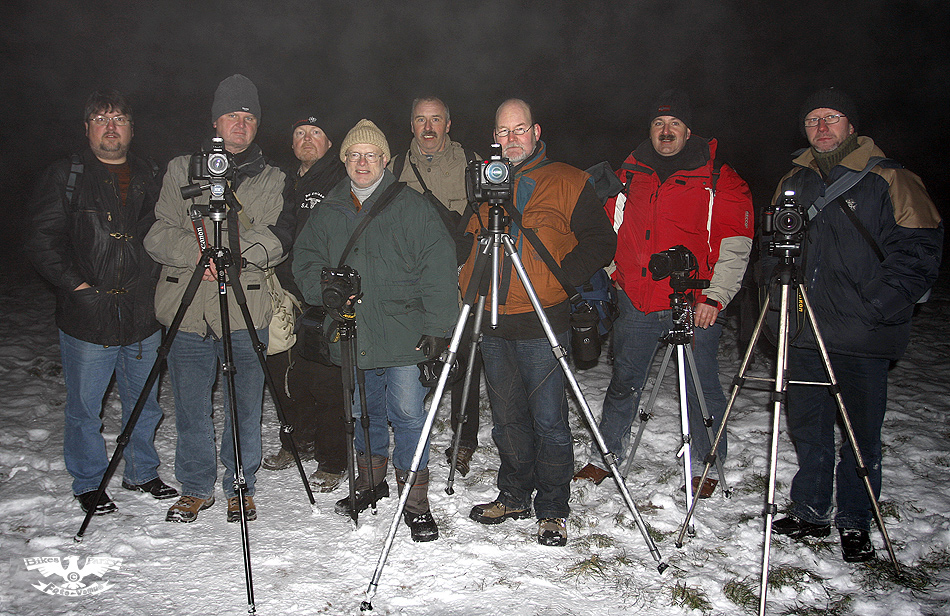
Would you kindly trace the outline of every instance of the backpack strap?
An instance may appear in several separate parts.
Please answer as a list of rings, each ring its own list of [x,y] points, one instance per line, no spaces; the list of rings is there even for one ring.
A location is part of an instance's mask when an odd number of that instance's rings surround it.
[[[84,166],[79,154],[73,154],[71,157],[71,164],[70,171],[65,188],[66,194],[66,204],[71,207],[74,203],[74,199],[77,192],[77,188],[84,172]]]
[[[823,207],[854,186],[868,173],[876,166],[887,159],[883,157],[871,157],[863,170],[859,171],[850,170],[837,180],[829,185],[824,195],[818,198],[809,208],[807,212],[809,219],[813,219],[820,212]]]
[[[397,181],[385,189],[378,200],[374,205],[371,211],[366,215],[353,232],[341,256],[337,267],[341,268],[354,245],[357,239],[362,233],[368,224],[391,203],[401,190],[406,187],[406,183]]]
[[[404,169],[406,160],[408,156],[407,154],[398,154],[393,157],[392,165],[393,165],[392,171],[398,181]]]

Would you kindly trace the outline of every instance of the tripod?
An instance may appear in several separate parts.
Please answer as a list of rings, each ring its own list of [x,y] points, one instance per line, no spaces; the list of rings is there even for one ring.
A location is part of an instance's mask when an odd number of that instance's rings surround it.
[[[845,434],[854,453],[858,474],[862,479],[870,500],[875,520],[883,536],[889,555],[896,570],[900,573],[900,566],[885,526],[878,502],[870,482],[868,473],[823,340],[793,257],[801,251],[786,250],[781,254],[782,260],[776,268],[768,297],[764,303],[738,374],[734,380],[732,392],[712,449],[714,453],[723,434],[736,398],[746,379],[773,382],[771,401],[773,409],[770,454],[770,470],[766,506],[763,514],[765,518],[764,541],[760,587],[759,616],[764,616],[766,605],[772,525],[777,508],[775,502],[776,472],[780,418],[782,406],[787,399],[787,388],[788,384],[826,386],[835,397]],[[788,381],[786,376],[787,368],[789,328],[788,316],[792,291],[799,293],[828,378],[827,382]],[[754,347],[762,331],[771,300],[776,288],[780,289],[778,337],[774,380],[746,376]],[[676,547],[682,547],[682,540],[695,506],[695,501],[687,515],[676,541]],[[705,480],[712,464],[707,460],[701,480]]]
[[[529,297],[535,313],[538,317],[552,350],[570,385],[604,457],[608,460],[613,477],[653,557],[658,563],[658,570],[661,574],[668,566],[663,560],[617,468],[616,456],[609,451],[598,429],[591,410],[567,362],[567,352],[559,343],[513,242],[506,230],[510,219],[505,214],[501,200],[489,199],[489,228],[481,234],[472,276],[465,294],[459,318],[447,351],[446,357],[414,455],[406,482],[410,487],[414,482],[450,371],[459,347],[465,324],[470,316],[477,294],[483,294],[479,289],[488,272],[487,265],[491,261],[491,285],[496,291],[492,296],[492,325],[497,324],[498,304],[497,290],[500,286],[502,248],[511,261]],[[382,552],[360,608],[360,612],[373,610],[371,601],[376,592],[409,492],[406,488],[400,497]],[[484,306],[484,299],[479,299],[479,307]],[[473,369],[470,362],[467,371]]]
[[[156,383],[183,320],[196,294],[206,270],[212,263],[215,267],[222,329],[222,371],[224,375],[230,413],[235,461],[234,485],[238,496],[245,577],[249,613],[255,613],[250,552],[245,503],[247,485],[241,454],[236,392],[234,380],[235,373],[228,301],[228,288],[234,295],[260,363],[283,429],[291,433],[293,428],[286,423],[273,380],[266,365],[266,346],[258,338],[239,277],[239,273],[229,249],[222,242],[222,223],[227,218],[228,207],[235,211],[240,207],[229,185],[221,178],[216,178],[206,213],[213,223],[213,244],[208,246],[203,227],[196,224],[196,233],[202,253],[185,290],[179,306],[158,350],[158,355],[123,431],[117,438],[117,446],[101,481],[93,502],[98,502],[114,473],[146,402],[148,393]],[[315,503],[295,443],[290,439],[292,450],[311,505]],[[95,511],[90,507],[74,540],[80,543]],[[181,189],[184,198],[198,196],[205,187],[192,184]],[[191,213],[192,219],[200,222],[204,208],[195,205]]]
[[[689,288],[708,288],[708,281],[691,280],[679,272],[671,274],[670,283],[674,292],[670,295],[673,328],[658,340],[667,347],[647,404],[639,416],[641,421],[624,468],[623,477],[628,476],[635,455],[648,421],[653,417],[652,413],[660,387],[675,347],[677,356],[677,368],[682,444],[676,455],[682,458],[686,490],[686,507],[691,510],[696,495],[691,491],[692,465],[691,454],[692,448],[689,424],[686,370],[688,366],[694,390],[697,395],[704,424],[710,443],[713,439],[712,422],[708,412],[691,345],[693,338],[693,311],[691,303],[684,292]],[[731,493],[726,483],[721,461],[712,449],[709,454],[716,462],[718,475],[723,486],[723,494],[728,497]],[[689,527],[690,536],[694,535],[694,529]],[[697,485],[697,494],[702,484]]]

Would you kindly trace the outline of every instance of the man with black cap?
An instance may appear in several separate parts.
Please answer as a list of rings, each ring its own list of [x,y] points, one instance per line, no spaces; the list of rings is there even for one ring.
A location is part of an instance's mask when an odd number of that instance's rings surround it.
[[[232,157],[235,168],[230,184],[240,208],[230,207],[221,233],[241,274],[228,284],[242,286],[258,337],[265,343],[272,310],[264,272],[281,261],[289,241],[274,227],[282,210],[285,173],[267,162],[254,140],[262,116],[256,87],[247,77],[237,74],[222,80],[215,93],[211,117],[214,130]],[[176,477],[182,484],[182,497],[168,510],[166,521],[193,522],[200,511],[213,505],[217,468],[212,410],[212,391],[223,356],[222,325],[215,265],[211,262],[182,321],[167,360],[175,403],[178,438],[176,454]],[[212,225],[206,214],[192,222],[192,205],[208,204],[208,192],[185,202],[179,189],[189,183],[189,155],[177,157],[169,163],[156,208],[156,221],[145,239],[146,250],[163,266],[156,292],[156,318],[167,327],[173,320],[202,251],[198,238],[203,228],[205,237],[210,237]],[[255,476],[261,461],[261,422],[264,375],[233,291],[228,297],[239,441],[246,486],[244,507],[246,520],[257,519],[254,502]],[[240,506],[234,482],[236,468],[229,399],[223,392],[225,413],[220,458],[225,468],[222,486],[228,501],[228,522],[240,520]]]
[[[614,324],[614,361],[612,378],[607,390],[599,426],[609,451],[622,458],[628,445],[631,429],[660,339],[673,327],[669,279],[654,280],[648,268],[651,255],[682,245],[692,252],[698,264],[696,278],[709,281],[709,288],[692,293],[695,327],[692,348],[703,395],[716,433],[726,404],[719,377],[717,353],[722,329],[718,316],[738,291],[747,265],[754,231],[752,198],[747,184],[729,166],[716,159],[717,141],[691,135],[692,114],[687,95],[673,89],[662,93],[650,109],[649,137],[632,152],[617,173],[625,189],[605,205],[619,236],[613,278],[619,288],[619,315]],[[687,377],[689,429],[693,467],[692,491],[702,498],[710,497],[719,480],[709,478],[699,487],[699,475],[711,447],[692,379]],[[591,461],[575,475],[574,480],[586,479],[598,484],[608,475],[607,467],[595,445],[591,447]],[[726,439],[722,439],[717,453],[722,460],[726,453]]]
[[[793,169],[781,180],[772,202],[781,203],[790,197],[809,210],[801,257],[797,260],[815,318],[826,348],[875,496],[881,489],[881,430],[886,410],[888,366],[900,358],[907,345],[914,306],[925,295],[937,277],[942,252],[943,222],[919,177],[887,158],[870,138],[857,135],[858,115],[854,100],[838,89],[820,89],[804,102],[797,124],[811,146],[796,153]],[[788,425],[800,467],[791,484],[788,516],[773,523],[773,531],[797,539],[828,536],[832,521],[839,530],[843,559],[849,562],[867,561],[875,555],[870,538],[871,504],[849,442],[840,446],[840,460],[835,469],[836,400],[827,387],[789,385],[787,399]],[[811,329],[805,326],[789,343],[788,378],[793,381],[827,382],[828,378]],[[765,255],[762,271],[769,275],[777,259]]]
[[[277,390],[287,423],[294,427],[292,432],[280,431],[281,448],[277,453],[264,457],[262,465],[267,470],[283,470],[294,463],[290,442],[293,438],[299,453],[305,457],[315,457],[319,466],[310,476],[311,486],[323,492],[333,491],[339,484],[347,465],[344,419],[342,377],[338,366],[322,363],[306,349],[303,338],[299,335],[291,350],[267,355],[268,368],[277,382]],[[277,226],[288,229],[292,237],[297,237],[310,216],[318,211],[325,196],[346,174],[343,163],[336,156],[325,156],[333,144],[322,127],[327,124],[312,114],[292,124],[292,149],[299,163],[296,170],[287,172],[287,184],[284,195],[285,205]],[[292,293],[305,309],[303,294],[292,277],[292,253],[275,269],[282,288]]]

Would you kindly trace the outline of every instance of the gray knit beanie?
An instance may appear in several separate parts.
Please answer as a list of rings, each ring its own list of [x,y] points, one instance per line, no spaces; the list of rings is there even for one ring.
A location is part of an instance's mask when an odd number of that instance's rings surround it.
[[[348,148],[357,144],[368,144],[376,146],[380,149],[387,160],[391,158],[389,146],[385,136],[379,128],[371,121],[367,119],[362,119],[348,132],[340,147],[340,159],[345,162]]]
[[[252,114],[259,120],[261,119],[261,110],[257,88],[251,80],[240,74],[235,74],[221,81],[216,90],[212,107],[212,123],[223,115],[231,112],[240,111]]]
[[[692,111],[688,95],[686,93],[671,89],[660,94],[649,110],[649,116],[648,123],[652,123],[654,119],[660,116],[671,116],[679,119],[689,129],[692,124]]]

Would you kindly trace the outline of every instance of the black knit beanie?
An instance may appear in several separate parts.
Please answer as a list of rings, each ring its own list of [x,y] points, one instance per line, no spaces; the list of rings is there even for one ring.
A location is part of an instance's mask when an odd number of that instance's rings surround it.
[[[221,81],[215,92],[212,108],[212,123],[225,114],[240,111],[252,114],[260,120],[261,116],[261,109],[259,101],[257,88],[251,80],[240,74],[235,74]]]
[[[692,112],[688,96],[684,93],[671,89],[660,94],[649,111],[649,124],[658,116],[672,116],[677,118],[690,129],[692,122]]]
[[[856,106],[852,98],[842,91],[833,87],[819,90],[807,98],[801,109],[799,116],[799,127],[803,135],[805,134],[804,120],[810,112],[816,109],[823,108],[833,109],[847,118],[851,126],[857,130],[858,120],[858,114]]]

